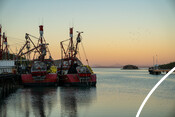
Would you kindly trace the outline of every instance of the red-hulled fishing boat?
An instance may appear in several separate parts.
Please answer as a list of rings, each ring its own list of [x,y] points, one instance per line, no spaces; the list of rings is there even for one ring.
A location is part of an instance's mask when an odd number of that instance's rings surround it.
[[[82,33],[84,32],[79,32],[77,31],[78,34],[76,40],[74,44],[73,39],[73,28],[70,28],[70,39],[60,42],[61,48],[61,58],[60,63],[58,67],[58,72],[60,77],[59,78],[59,83],[60,85],[77,86],[96,86],[96,76],[90,66],[88,65],[83,65],[81,61],[78,59],[77,54],[79,54],[79,46],[77,46],[81,43],[82,39],[81,34]],[[67,40],[68,44],[67,48],[65,47],[65,43]],[[85,55],[87,63],[88,64],[88,60],[86,56],[87,55]],[[84,51],[84,47],[82,45],[83,49]]]
[[[33,60],[28,65],[23,67],[23,68],[25,72],[21,74],[22,82],[25,86],[33,86],[50,85],[56,85],[58,81],[57,72],[57,68],[54,66],[52,58],[50,52],[48,48],[48,43],[47,45],[46,41],[43,36],[43,25],[41,25],[39,26],[40,30],[40,37],[38,38],[38,42],[36,46],[33,41],[30,38],[30,37],[37,38],[31,35],[26,33],[25,39],[26,37],[26,43],[19,52],[17,56],[20,56],[28,54],[28,55],[33,51],[34,51]],[[23,52],[23,51],[25,47],[27,48],[27,52]],[[46,59],[47,52],[49,55],[48,59]],[[32,43],[33,48],[31,49],[30,43]]]

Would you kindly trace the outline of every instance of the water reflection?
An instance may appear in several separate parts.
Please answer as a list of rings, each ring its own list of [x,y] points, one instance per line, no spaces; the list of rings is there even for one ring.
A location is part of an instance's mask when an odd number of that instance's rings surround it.
[[[42,117],[49,116],[51,113],[52,109],[56,103],[57,102],[57,98],[56,89],[52,89],[46,88],[48,89],[39,88],[41,89],[32,89],[31,92],[31,96],[33,96],[32,99],[32,107],[34,115],[34,116],[38,117]],[[46,113],[47,111],[48,109],[48,113]]]
[[[19,89],[14,93],[0,103],[0,117],[109,117],[134,117],[140,105],[148,93],[155,84],[159,81],[162,76],[154,76],[147,73],[147,71],[133,71],[132,75],[127,75],[130,73],[122,74],[108,74],[109,71],[124,72],[119,69],[102,69],[97,69],[98,72],[99,70],[97,88],[92,88],[64,87],[50,88],[52,87],[44,88],[31,88]],[[174,80],[175,75],[173,74],[168,77],[158,88],[151,97],[144,108],[141,116],[146,117],[175,117],[175,110],[174,112],[175,104],[174,100],[175,98],[175,84],[174,86],[175,78]]]
[[[0,117],[2,116],[5,117],[17,116],[26,117],[32,116],[39,117],[43,117],[50,116],[52,109],[55,105],[57,101],[57,89],[55,88],[29,88],[25,89],[21,89],[17,92],[5,100],[1,102],[0,107]]]
[[[1,104],[0,109],[0,117],[7,117],[7,108],[5,103],[1,101],[0,102],[0,106]]]
[[[95,102],[96,96],[96,89],[95,87],[91,88],[84,88],[80,87],[82,88],[74,87],[63,87],[61,88],[60,89],[60,93],[61,109],[61,117],[78,117],[79,112],[77,111],[79,111],[79,107],[81,108],[86,107],[86,108],[92,103],[93,103],[94,100]]]
[[[27,88],[16,90],[18,91],[11,95],[6,99],[0,102],[0,117],[14,117],[12,116],[21,117],[60,117],[58,116],[65,117],[78,117],[78,115],[81,111],[82,106],[87,107],[96,99],[96,88],[85,88],[67,87],[63,87],[53,88],[49,87],[47,88]],[[61,96],[56,96],[59,95]]]

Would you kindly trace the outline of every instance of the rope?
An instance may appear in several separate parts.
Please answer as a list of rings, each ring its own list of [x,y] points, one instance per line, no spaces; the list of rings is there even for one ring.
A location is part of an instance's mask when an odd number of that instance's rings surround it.
[[[38,40],[39,38],[34,36],[30,34],[28,35]]]
[[[15,40],[13,39],[18,40],[25,41],[25,39],[22,39],[10,36],[7,36],[7,38],[11,40],[11,39]]]
[[[48,49],[49,57],[51,56],[52,58],[51,53],[49,49],[47,44],[46,47],[47,51]],[[44,37],[43,37],[45,44],[46,42],[46,41]]]
[[[80,57],[79,47],[78,50],[78,55],[81,62],[81,55]]]
[[[9,48],[9,49],[12,53],[13,55],[14,53],[10,47]]]
[[[82,41],[81,43],[83,50],[86,60],[86,61],[89,67],[89,64],[85,51]]]

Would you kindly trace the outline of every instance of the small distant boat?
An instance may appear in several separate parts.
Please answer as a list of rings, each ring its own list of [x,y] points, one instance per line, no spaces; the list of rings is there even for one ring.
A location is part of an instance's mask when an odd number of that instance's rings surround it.
[[[40,25],[40,37],[36,46],[29,37],[32,35],[26,34],[26,43],[22,48],[18,54],[18,56],[21,55],[23,55],[31,52],[35,50],[34,56],[37,52],[38,56],[32,61],[31,66],[32,67],[27,66],[27,68],[23,71],[27,71],[26,72],[21,74],[22,81],[23,85],[27,86],[31,86],[52,85],[56,85],[58,81],[57,69],[55,65],[54,67],[53,61],[51,56],[50,54],[49,59],[46,59],[45,57],[48,52],[49,54],[49,51],[47,45],[48,45],[45,40],[43,36],[43,27],[44,26]],[[26,47],[28,50],[28,51],[24,53],[22,53],[22,49]],[[32,48],[31,50],[29,45],[31,42],[34,46],[33,50]]]
[[[77,58],[77,55],[79,52],[78,46],[81,42],[82,38],[81,37],[81,33],[83,32],[77,32],[78,34],[76,39],[76,43],[73,43],[73,28],[70,28],[70,39],[62,41],[60,44],[61,46],[61,62],[58,68],[59,78],[59,83],[60,85],[71,86],[96,86],[96,75],[93,71],[89,65],[83,65],[81,61]],[[63,43],[66,42],[67,40],[69,44],[68,45],[66,49]],[[88,63],[88,59],[86,58],[87,63]]]

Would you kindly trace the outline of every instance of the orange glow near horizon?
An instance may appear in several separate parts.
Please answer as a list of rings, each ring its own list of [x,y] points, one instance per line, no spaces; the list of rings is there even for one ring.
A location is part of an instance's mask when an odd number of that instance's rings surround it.
[[[125,2],[121,0],[116,1],[112,0],[88,1],[74,1],[70,0],[69,2],[63,1],[55,1],[51,2],[43,1],[26,1],[20,0],[19,4],[13,1],[3,2],[0,12],[0,23],[2,26],[2,30],[6,32],[7,36],[12,37],[8,39],[9,44],[14,53],[17,47],[18,51],[25,41],[24,37],[26,32],[39,38],[39,25],[44,24],[44,37],[49,44],[49,48],[54,59],[60,59],[60,41],[64,40],[69,38],[69,27],[74,27],[74,36],[76,36],[76,31],[83,31],[82,38],[83,36],[83,42],[89,62],[91,66],[122,66],[128,64],[132,64],[142,66],[149,66],[153,64],[153,56],[158,56],[158,64],[164,64],[175,61],[175,23],[174,6],[172,6],[171,0],[154,2],[156,1],[140,1],[138,0]],[[86,63],[81,46],[80,44],[81,57],[83,62]],[[43,24],[42,20],[42,16],[44,20]]]
[[[93,39],[88,39],[93,36],[86,34],[82,34],[83,40],[83,42],[89,62],[92,66],[113,66],[117,65],[118,66],[122,66],[126,64],[133,64],[143,66],[149,66],[153,64],[153,55],[155,58],[157,54],[158,58],[158,64],[164,64],[175,61],[175,56],[171,53],[174,53],[175,48],[173,44],[175,41],[171,39],[165,39],[160,36],[159,39],[155,38],[154,39],[142,40],[136,40],[128,39],[122,40],[116,37],[115,40],[110,41],[112,40],[110,38],[114,37],[112,36],[108,38],[110,39],[103,39],[103,34],[101,37],[97,37],[98,41],[94,41],[97,43],[94,43]],[[57,49],[50,47],[51,48],[53,57],[56,59],[60,58],[60,50],[59,41],[57,44]],[[85,63],[85,61],[84,54],[81,52],[81,57],[84,63]],[[81,50],[82,51],[81,44],[80,47],[80,52]],[[88,37],[84,37],[84,35],[86,36]],[[104,41],[100,41],[100,39],[102,40]],[[161,44],[160,42],[159,40],[161,40]]]

